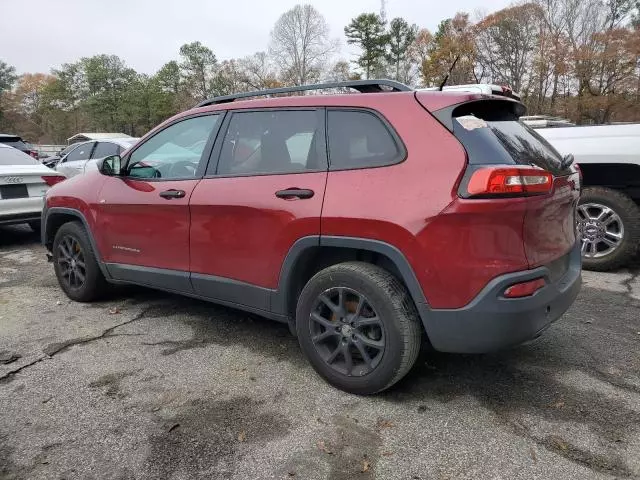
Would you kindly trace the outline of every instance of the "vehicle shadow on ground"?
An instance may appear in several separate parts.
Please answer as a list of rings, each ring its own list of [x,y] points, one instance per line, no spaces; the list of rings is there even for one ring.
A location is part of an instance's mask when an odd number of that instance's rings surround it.
[[[13,247],[34,246],[40,244],[40,234],[32,231],[28,226],[16,225],[10,226],[0,226],[0,248],[5,247]]]

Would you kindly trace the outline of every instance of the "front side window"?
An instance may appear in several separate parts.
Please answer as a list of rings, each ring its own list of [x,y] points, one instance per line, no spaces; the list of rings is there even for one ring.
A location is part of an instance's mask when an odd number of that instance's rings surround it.
[[[194,178],[205,147],[220,117],[219,114],[189,118],[171,125],[149,139],[134,151],[129,158],[127,169],[127,176],[138,178],[150,178],[183,179]]]
[[[93,151],[94,141],[89,143],[83,144],[79,146],[73,150],[66,156],[64,160],[65,162],[89,160],[92,149]]]
[[[100,159],[105,157],[119,154],[120,150],[119,145],[109,142],[99,142],[96,146],[92,155],[92,158],[96,159]]]
[[[364,111],[336,110],[329,110],[327,118],[328,123],[327,127],[329,146],[329,157],[330,169],[334,170],[382,166],[397,163],[402,157],[400,150],[393,137],[380,118],[372,113]]]
[[[322,170],[326,168],[325,160],[322,154],[322,139],[323,133],[321,116],[314,110],[287,110],[283,111],[235,112],[232,116],[224,139],[217,172],[219,175],[291,173]]]

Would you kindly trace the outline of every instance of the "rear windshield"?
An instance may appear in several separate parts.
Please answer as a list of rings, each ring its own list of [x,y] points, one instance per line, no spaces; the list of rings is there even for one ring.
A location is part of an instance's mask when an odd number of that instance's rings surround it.
[[[22,150],[27,149],[27,145],[21,140],[20,139],[8,138],[0,138],[0,143]]]
[[[28,155],[14,148],[0,147],[0,165],[4,166],[11,165],[35,165],[39,163],[39,162]]]
[[[531,128],[519,121],[516,114],[502,108],[489,109],[486,105],[474,111],[472,106],[454,112],[453,126],[455,135],[465,147],[471,165],[503,164],[510,165],[532,165],[537,166],[555,174],[562,173],[562,156],[547,141]]]

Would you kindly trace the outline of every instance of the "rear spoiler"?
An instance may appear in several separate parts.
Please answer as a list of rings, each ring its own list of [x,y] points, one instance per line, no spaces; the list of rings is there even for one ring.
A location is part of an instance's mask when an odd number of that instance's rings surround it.
[[[518,118],[526,113],[526,107],[520,102],[514,99],[507,97],[492,97],[467,101],[448,106],[430,113],[446,128],[453,133],[453,117],[462,115],[478,113],[481,118],[486,119],[494,111],[499,108],[510,111],[514,116]]]

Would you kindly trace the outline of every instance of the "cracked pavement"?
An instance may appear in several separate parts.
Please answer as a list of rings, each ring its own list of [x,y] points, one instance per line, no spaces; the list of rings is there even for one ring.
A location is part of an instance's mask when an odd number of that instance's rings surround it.
[[[134,287],[123,287],[108,301],[89,305],[70,302],[60,290],[36,236],[24,228],[0,228],[0,479],[190,479],[194,478],[253,479],[550,479],[640,478],[640,278],[638,265],[616,273],[584,272],[584,288],[571,310],[534,343],[491,355],[422,354],[412,372],[391,391],[372,397],[356,397],[334,389],[323,382],[307,364],[286,326],[227,308]]]

